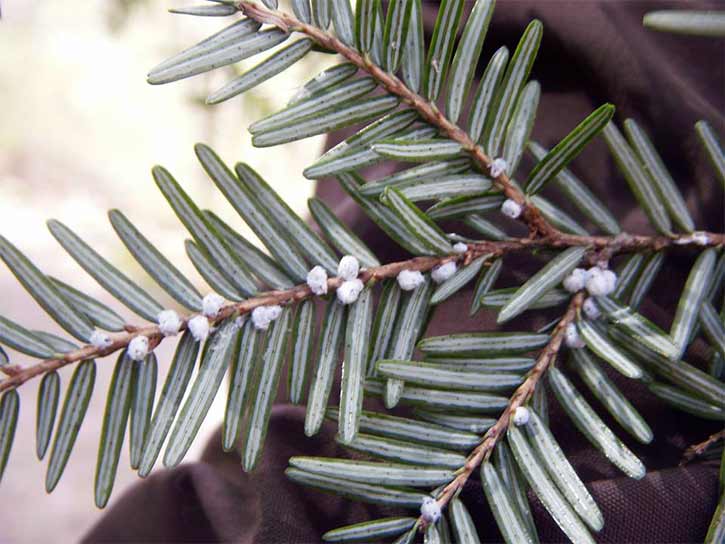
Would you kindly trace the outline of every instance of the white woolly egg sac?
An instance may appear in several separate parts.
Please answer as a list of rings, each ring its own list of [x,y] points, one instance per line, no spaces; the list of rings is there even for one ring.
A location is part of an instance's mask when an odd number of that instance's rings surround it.
[[[503,203],[501,207],[501,212],[508,217],[512,219],[517,219],[521,215],[522,211],[522,206],[513,200],[511,199],[506,199]]]
[[[359,260],[355,257],[350,255],[344,255],[339,262],[337,272],[339,277],[347,281],[357,278],[360,268]]]
[[[363,282],[358,278],[347,281],[345,281],[337,288],[336,295],[338,299],[341,303],[346,305],[351,304],[357,300],[364,287]]]
[[[306,282],[313,294],[318,295],[323,295],[327,294],[328,290],[327,282],[328,278],[327,273],[323,267],[319,265],[315,265],[308,273],[306,278]]]
[[[453,276],[457,270],[457,266],[455,261],[449,261],[433,269],[431,273],[431,277],[435,283],[439,284],[447,280]]]
[[[432,524],[437,523],[441,516],[441,507],[433,497],[427,496],[423,498],[420,509],[420,513],[423,518],[427,523]]]
[[[194,339],[198,342],[204,341],[208,337],[210,330],[210,325],[206,316],[198,315],[188,320],[187,327]]]
[[[420,271],[406,270],[401,271],[397,276],[397,281],[400,288],[405,291],[410,291],[415,289],[426,281],[423,275]]]

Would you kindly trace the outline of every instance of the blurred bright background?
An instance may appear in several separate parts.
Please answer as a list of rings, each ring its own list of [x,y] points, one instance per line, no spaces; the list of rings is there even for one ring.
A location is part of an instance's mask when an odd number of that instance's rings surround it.
[[[203,18],[171,15],[165,10],[183,3],[152,0],[67,0],[63,2],[30,2],[22,0],[1,0],[3,17],[0,24],[0,231],[43,269],[107,303],[132,322],[140,321],[115,302],[62,251],[44,226],[47,218],[57,218],[75,230],[103,254],[156,295],[161,292],[139,268],[115,236],[105,214],[109,208],[120,208],[205,293],[204,283],[188,262],[183,250],[184,230],[152,182],[149,169],[155,164],[165,165],[201,207],[209,207],[243,232],[247,229],[203,173],[191,148],[198,140],[212,145],[229,164],[242,159],[259,171],[299,213],[303,211],[314,186],[299,173],[321,151],[321,137],[263,150],[253,148],[246,128],[252,121],[282,106],[304,81],[334,61],[315,52],[289,70],[248,93],[218,106],[204,106],[204,97],[244,68],[259,62],[257,58],[207,75],[160,87],[149,86],[144,79],[148,70],[163,59],[233,22],[227,18]],[[74,542],[102,515],[93,504],[93,480],[105,395],[115,359],[99,360],[95,391],[65,473],[51,496],[44,492],[45,466],[35,456],[36,379],[21,388],[20,417],[13,449],[0,488],[0,541],[5,542]],[[0,266],[0,313],[31,329],[60,332],[19,285],[7,268]],[[210,434],[221,421],[223,407],[219,396],[186,460],[196,459]],[[129,468],[125,444],[110,505],[139,478]],[[171,341],[159,348],[159,390],[174,346]],[[31,359],[10,352],[13,364],[30,365]],[[61,371],[62,385],[67,385],[72,368]],[[168,297],[158,296],[163,303],[174,306]]]

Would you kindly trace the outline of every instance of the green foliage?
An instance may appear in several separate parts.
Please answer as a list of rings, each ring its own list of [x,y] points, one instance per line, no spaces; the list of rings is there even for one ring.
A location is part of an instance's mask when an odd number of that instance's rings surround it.
[[[121,449],[124,439],[131,402],[131,391],[133,366],[124,353],[117,360],[109,387],[103,421],[95,480],[95,498],[96,506],[102,508],[106,505],[112,490]]]
[[[673,10],[664,10],[647,13],[643,19],[643,24],[653,30],[690,35],[713,37],[720,37],[725,36],[725,12],[717,11]]]
[[[60,418],[55,433],[47,470],[45,487],[47,492],[51,493],[59,481],[69,457],[85,415],[95,382],[96,364],[94,360],[85,360],[77,366],[72,376],[66,392]],[[12,424],[7,426],[14,428],[16,415],[13,417]],[[5,396],[12,397],[12,393],[6,393],[3,397],[3,404]],[[17,399],[16,397],[14,409],[17,413]],[[8,412],[12,411],[8,407]]]
[[[194,16],[230,16],[243,11],[243,18],[150,70],[149,83],[160,84],[191,77],[271,50],[257,65],[208,96],[213,105],[258,86],[311,54],[345,53],[348,60],[312,77],[284,108],[249,126],[254,146],[273,146],[367,122],[303,171],[307,178],[335,180],[369,218],[413,259],[383,265],[373,250],[322,201],[314,197],[308,204],[321,234],[299,217],[248,163],[230,168],[204,143],[194,149],[207,175],[266,247],[260,250],[210,211],[200,209],[168,171],[157,165],[152,172],[157,185],[193,239],[185,241],[188,257],[213,289],[230,302],[210,311],[208,299],[117,209],[108,214],[114,229],[130,253],[163,290],[192,313],[179,317],[182,335],[156,402],[157,361],[153,353],[133,354],[131,338],[147,335],[151,349],[174,334],[155,327],[162,305],[62,223],[49,221],[50,231],[73,259],[117,300],[150,323],[139,327],[78,289],[47,276],[7,239],[0,237],[0,257],[46,313],[85,345],[78,349],[72,342],[0,317],[0,355],[0,446],[0,477],[8,460],[19,409],[18,385],[42,374],[37,407],[37,456],[42,460],[52,442],[45,487],[51,492],[61,478],[94,389],[96,357],[120,350],[108,391],[96,469],[95,500],[102,508],[110,497],[128,422],[131,465],[143,478],[151,472],[166,442],[164,465],[177,466],[189,450],[226,375],[230,375],[221,443],[226,452],[240,446],[243,470],[253,470],[261,458],[273,404],[285,365],[291,403],[306,403],[305,434],[318,434],[326,418],[337,424],[339,444],[367,459],[292,457],[286,475],[294,481],[356,500],[418,511],[425,498],[434,497],[446,510],[451,523],[407,516],[368,521],[328,531],[322,538],[335,543],[393,538],[410,543],[425,526],[425,541],[478,541],[471,514],[456,491],[479,465],[487,500],[505,542],[539,542],[526,494],[530,488],[571,541],[591,542],[606,520],[548,428],[548,402],[556,399],[577,429],[628,477],[641,478],[647,469],[569,379],[572,369],[624,432],[643,444],[653,440],[653,430],[601,367],[602,360],[631,380],[641,380],[664,402],[703,418],[725,421],[722,363],[725,353],[722,234],[699,233],[673,178],[643,129],[626,119],[623,136],[612,120],[615,107],[605,103],[549,150],[529,140],[542,90],[529,76],[544,32],[540,21],[529,23],[512,57],[504,46],[491,56],[477,90],[472,85],[494,7],[492,0],[477,0],[464,22],[462,0],[442,2],[430,44],[424,43],[421,0],[358,0],[354,14],[349,0],[293,0],[295,19],[276,10],[276,3],[221,2],[173,11]],[[663,238],[622,236],[614,213],[570,170],[575,157],[601,132],[642,211]],[[492,310],[501,324],[533,310],[559,308],[557,318],[539,331],[463,331],[424,337],[432,311],[476,279],[469,313]],[[698,251],[667,333],[638,311],[666,263],[666,248],[677,244]],[[497,283],[511,251],[535,251],[547,261],[538,272],[505,287]],[[617,267],[618,282],[605,293],[589,285],[593,276],[573,290],[566,284],[578,267],[604,260]],[[713,130],[703,121],[695,125],[716,175],[725,181],[725,156]],[[650,15],[646,24],[708,34],[720,22]],[[522,207],[531,237],[519,238],[498,212],[507,199]],[[710,374],[682,360],[695,338],[709,345]],[[405,162],[405,168],[378,180],[365,180],[360,169],[389,160]],[[413,406],[406,416],[365,410],[368,395],[381,396],[388,410],[400,403]],[[355,256],[363,268],[356,278],[336,277],[341,255]],[[449,219],[459,220],[484,237],[480,241],[445,233]],[[319,265],[330,278],[322,292],[314,291],[307,272]],[[61,388],[58,368],[76,363],[57,418]],[[16,351],[45,362],[25,369],[9,364]],[[358,280],[361,292],[345,305],[336,289]],[[552,188],[577,211],[573,218],[552,202]],[[535,160],[532,170],[520,173],[521,156],[527,148]],[[341,365],[339,407],[332,406],[334,376]],[[319,327],[313,292],[327,304]],[[505,173],[495,173],[490,166],[495,158],[505,159]],[[722,523],[712,522],[710,541],[722,534]],[[295,32],[306,35],[272,52]],[[468,122],[451,129],[468,110]],[[445,94],[445,109],[432,103]],[[264,323],[259,311],[276,313]],[[547,400],[545,382],[555,396]]]
[[[523,312],[540,297],[562,282],[578,264],[587,251],[587,247],[572,247],[561,253],[533,276],[516,291],[499,312],[497,322],[502,323],[509,320]]]

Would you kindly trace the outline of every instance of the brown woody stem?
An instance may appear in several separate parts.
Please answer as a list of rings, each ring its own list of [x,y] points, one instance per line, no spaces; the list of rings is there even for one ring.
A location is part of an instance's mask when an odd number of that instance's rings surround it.
[[[487,255],[494,258],[513,252],[542,248],[556,248],[576,246],[590,246],[595,256],[605,252],[609,255],[644,250],[660,250],[669,246],[690,245],[700,245],[695,241],[689,241],[688,234],[671,238],[659,236],[651,237],[622,234],[615,237],[597,236],[590,237],[560,234],[551,237],[521,238],[502,241],[478,241],[469,244],[468,251],[462,254],[435,257],[431,256],[417,257],[362,270],[359,277],[364,282],[396,277],[403,269],[425,272],[448,261],[455,260],[464,266],[480,256]],[[79,361],[108,355],[126,347],[133,337],[141,335],[148,337],[152,349],[164,339],[157,325],[138,325],[127,324],[123,333],[111,335],[112,343],[103,349],[88,345],[53,359],[48,359],[27,368],[7,367],[10,375],[0,383],[0,392],[17,387],[29,380],[45,373]],[[246,300],[224,306],[216,317],[210,320],[212,325],[235,315],[245,315],[260,306],[292,304],[313,296],[307,284],[301,284],[289,289],[265,292]],[[725,234],[707,233],[709,247],[725,245]],[[338,278],[329,278],[328,289],[333,292],[343,282]],[[182,330],[186,329],[186,323],[192,316],[187,316],[183,319]]]
[[[493,161],[467,132],[446,117],[436,105],[412,90],[394,74],[384,70],[354,48],[347,45],[332,34],[313,25],[298,20],[294,15],[284,12],[270,9],[256,2],[245,0],[240,0],[237,6],[246,16],[261,23],[272,25],[287,33],[295,31],[305,34],[326,49],[337,52],[361,70],[366,72],[391,94],[397,96],[406,104],[418,112],[421,118],[437,128],[440,133],[461,145],[482,172],[489,173]],[[523,207],[521,218],[527,225],[532,239],[543,239],[543,244],[555,247],[568,247],[574,245],[591,245],[595,247],[607,246],[611,244],[611,237],[586,237],[571,235],[562,232],[545,219],[536,206],[531,203],[523,192],[511,181],[506,172],[492,179],[506,197],[514,201]],[[652,238],[622,235],[620,240],[631,247],[641,243],[651,247]],[[722,234],[715,234],[712,245],[722,245],[724,238]],[[672,242],[666,237],[658,237],[662,248]]]
[[[711,435],[705,441],[690,446],[685,450],[682,462],[679,464],[682,466],[690,462],[697,457],[702,455],[712,446],[721,440],[725,440],[725,429]]]
[[[390,93],[399,97],[405,103],[417,111],[421,118],[437,128],[441,134],[460,144],[481,171],[488,174],[493,160],[464,130],[450,120],[438,109],[436,105],[410,89],[395,75],[385,71],[355,49],[347,45],[331,34],[313,25],[305,23],[288,13],[269,9],[258,3],[241,0],[238,4],[239,9],[248,17],[262,23],[270,24],[286,32],[296,31],[305,34],[326,49],[334,51],[343,56],[353,64],[370,75]],[[532,236],[554,236],[561,233],[543,217],[540,212],[510,180],[505,172],[492,179],[505,195],[523,207],[521,217],[528,226]]]
[[[496,258],[510,252],[543,248],[561,248],[584,245],[591,249],[590,259],[608,259],[615,254],[646,250],[660,250],[672,245],[725,246],[725,234],[705,233],[705,242],[690,235],[672,236],[637,236],[624,233],[617,236],[582,236],[563,233],[548,222],[505,172],[492,179],[505,196],[523,207],[521,218],[529,228],[530,237],[497,241],[482,241],[471,243],[466,253],[436,257],[418,257],[363,270],[359,276],[364,282],[395,277],[403,270],[428,271],[445,262],[453,260],[465,265],[484,254]],[[248,17],[259,22],[272,25],[286,32],[296,31],[306,34],[324,48],[337,52],[359,68],[369,74],[390,93],[397,96],[444,136],[459,143],[481,172],[488,174],[493,160],[466,132],[447,118],[434,104],[411,90],[395,75],[387,72],[328,32],[299,20],[290,14],[270,9],[253,2],[242,0],[237,5]],[[444,508],[463,487],[475,469],[488,459],[497,442],[505,435],[513,412],[529,400],[542,376],[558,355],[566,328],[574,320],[585,296],[581,292],[573,296],[566,312],[553,331],[549,343],[540,353],[534,366],[523,383],[516,389],[499,419],[484,435],[479,445],[472,451],[456,476],[437,496],[437,503]],[[136,335],[148,336],[151,350],[164,339],[157,325],[138,326],[127,324],[124,332],[113,335],[111,345],[103,349],[89,345],[26,368],[6,367],[2,370],[8,377],[0,383],[0,392],[18,387],[27,381],[43,374],[83,360],[105,356],[125,348]],[[266,292],[244,301],[225,305],[211,322],[213,326],[228,318],[245,314],[260,306],[292,304],[314,296],[305,283],[289,289]],[[329,278],[328,289],[334,291],[343,281],[339,278]],[[185,316],[181,329],[185,329],[190,316]],[[425,527],[425,521],[421,518],[418,526]]]
[[[518,387],[511,397],[507,406],[498,420],[484,435],[479,445],[469,454],[464,465],[457,475],[435,498],[442,509],[456,496],[471,476],[475,469],[488,459],[497,443],[505,434],[513,414],[517,408],[524,405],[532,396],[538,383],[548,368],[556,359],[561,347],[567,326],[574,321],[584,299],[584,292],[579,292],[572,298],[567,310],[552,332],[549,342],[540,353],[535,364],[527,376],[526,380]],[[419,521],[419,526],[425,527],[425,521],[422,517]]]

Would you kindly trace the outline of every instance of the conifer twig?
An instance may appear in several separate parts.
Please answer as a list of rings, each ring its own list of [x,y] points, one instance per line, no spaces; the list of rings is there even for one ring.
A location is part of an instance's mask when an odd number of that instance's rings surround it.
[[[478,241],[470,243],[465,253],[438,257],[418,257],[361,270],[359,278],[364,282],[396,277],[402,270],[428,271],[446,262],[455,261],[464,265],[481,256],[489,254],[492,259],[513,252],[542,248],[555,248],[577,246],[587,246],[592,248],[592,255],[598,258],[603,252],[608,256],[645,249],[660,250],[669,246],[702,246],[703,239],[685,235],[672,237],[658,236],[635,236],[624,233],[613,237],[568,235],[562,233],[548,237],[526,238],[514,238],[503,241]],[[154,349],[164,338],[157,325],[138,325],[127,324],[123,333],[109,335],[113,342],[104,348],[88,345],[53,359],[49,359],[25,368],[13,368],[10,376],[0,382],[0,392],[20,386],[27,381],[43,374],[83,360],[106,356],[126,347],[135,336],[148,336],[150,344],[150,349]],[[314,296],[307,284],[301,284],[286,290],[268,291],[243,301],[225,305],[214,319],[210,319],[210,324],[214,325],[230,317],[244,315],[260,306],[292,304]],[[714,233],[702,233],[707,241],[706,246],[725,246],[725,235]],[[333,292],[343,281],[339,278],[328,278],[328,289]],[[182,317],[181,330],[185,330],[187,322],[193,315]]]
[[[680,466],[683,466],[692,461],[693,459],[702,455],[713,445],[722,440],[725,440],[725,429],[720,431],[709,436],[705,441],[689,446],[685,451]]]
[[[536,362],[523,383],[518,387],[510,398],[507,406],[497,421],[484,435],[478,446],[469,454],[462,469],[452,481],[435,498],[442,510],[456,495],[463,487],[470,477],[475,469],[488,459],[497,443],[505,434],[513,415],[517,408],[523,406],[532,396],[536,387],[548,368],[556,359],[561,347],[568,324],[573,322],[584,300],[584,292],[579,292],[573,296],[566,311],[552,332],[549,342],[542,350],[537,358]],[[422,516],[419,520],[419,526],[424,529],[426,522]]]
[[[410,89],[395,75],[387,72],[377,65],[369,58],[344,43],[332,34],[313,25],[302,22],[291,14],[276,10],[271,10],[258,3],[243,0],[238,3],[238,7],[246,16],[259,22],[273,25],[285,32],[296,31],[303,33],[325,48],[334,51],[343,56],[353,64],[370,75],[390,93],[399,97],[407,104],[417,111],[421,118],[437,128],[441,134],[460,144],[463,150],[467,152],[482,172],[489,173],[494,158],[488,156],[480,146],[461,128],[450,120],[438,109],[436,105]],[[548,222],[517,186],[512,183],[505,171],[492,179],[506,196],[522,207],[521,217],[529,228],[531,236],[553,236],[561,233],[558,229]]]
[[[494,159],[486,154],[481,146],[474,141],[467,132],[446,117],[435,104],[412,90],[394,74],[387,72],[373,62],[370,57],[345,44],[334,35],[311,24],[305,23],[289,13],[270,9],[261,4],[247,0],[240,0],[236,6],[248,17],[261,23],[272,25],[287,33],[294,31],[301,32],[314,40],[322,47],[340,54],[357,67],[367,73],[390,93],[397,96],[419,114],[422,119],[438,129],[439,133],[460,144],[462,148],[473,160],[481,171],[490,175],[491,167]],[[531,239],[542,238],[548,240],[548,244],[557,247],[576,245],[585,245],[580,237],[565,234],[544,218],[540,211],[511,180],[506,172],[502,171],[498,176],[490,176],[506,197],[521,206],[522,210],[520,217],[528,226]],[[725,240],[725,236],[719,233],[713,245],[722,245]],[[593,241],[595,245],[608,244],[608,239],[599,238]],[[667,237],[662,237],[662,244],[667,245]]]

